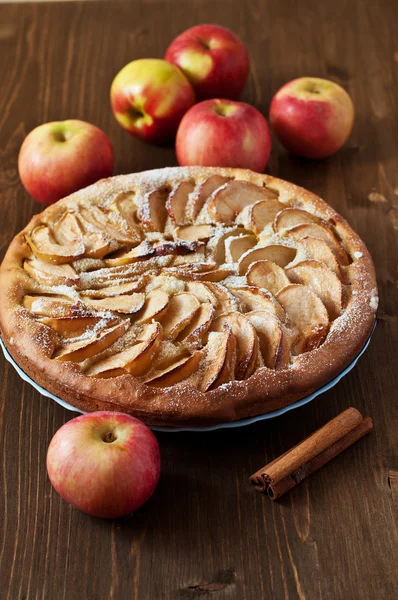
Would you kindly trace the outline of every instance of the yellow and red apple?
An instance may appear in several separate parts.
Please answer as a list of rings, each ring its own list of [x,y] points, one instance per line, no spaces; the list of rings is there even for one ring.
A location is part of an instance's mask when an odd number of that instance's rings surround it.
[[[47,456],[47,470],[51,483],[63,499],[77,508],[93,516],[108,518],[114,518],[124,516],[138,509],[153,493],[157,485],[160,473],[160,453],[157,440],[149,428],[137,419],[124,413],[112,412],[94,412],[80,416],[69,421],[60,428],[54,436],[49,446]]]
[[[349,95],[342,87],[331,81],[319,78],[307,77],[302,77],[285,84],[273,97],[270,109],[270,123],[281,143],[292,153],[309,158],[325,158],[333,154],[341,148],[350,135],[353,126],[354,116],[353,104]]]
[[[181,119],[185,113],[195,102],[195,96],[192,86],[180,69],[166,61],[159,59],[140,59],[127,64],[114,78],[111,88],[111,104],[114,115],[118,122],[127,132],[144,140],[156,143],[166,142],[174,137]]]
[[[210,99],[197,104],[186,113],[182,120],[177,133],[176,142],[176,153],[179,164],[185,166],[191,165],[246,168],[259,172],[263,171],[267,163],[271,149],[271,139],[267,122],[261,113],[251,105],[225,99]]]
[[[189,79],[194,87],[197,98],[201,100],[220,97],[231,99],[236,99],[244,89],[249,71],[249,61],[246,49],[241,40],[229,29],[216,25],[204,25],[193,26],[179,35],[171,44],[166,52],[165,59],[179,67]]]
[[[43,124],[31,131],[25,139],[19,152],[18,163],[19,174],[22,182],[27,191],[37,200],[45,205],[49,205],[66,196],[103,178],[112,175],[113,167],[113,148],[108,136],[99,128],[89,123],[79,120],[66,120]]]

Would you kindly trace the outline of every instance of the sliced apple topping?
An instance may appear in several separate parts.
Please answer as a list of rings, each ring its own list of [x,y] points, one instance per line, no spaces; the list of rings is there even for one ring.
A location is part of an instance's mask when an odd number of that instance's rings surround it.
[[[186,208],[188,203],[189,195],[194,191],[194,183],[190,181],[183,181],[176,186],[171,192],[166,202],[166,209],[173,223],[177,225],[185,225],[188,221]]]
[[[212,329],[214,331],[222,332],[226,324],[230,328],[236,340],[236,357],[235,378],[239,380],[249,377],[253,372],[256,366],[258,350],[258,338],[255,330],[252,324],[241,314],[233,312],[219,317],[213,322]]]
[[[195,295],[198,300],[202,303],[209,302],[213,307],[217,307],[218,303],[217,297],[215,295],[209,288],[207,284],[197,281],[188,281],[186,284],[187,291]]]
[[[151,322],[153,318],[161,319],[165,314],[167,310],[169,302],[169,296],[167,292],[161,289],[152,289],[147,293],[144,305],[141,311],[137,316],[135,322],[139,324]]]
[[[265,310],[247,312],[244,317],[248,319],[256,331],[259,340],[260,350],[263,360],[265,366],[271,369],[276,369],[285,366],[289,359],[289,343],[287,335],[284,332],[282,324],[274,314]]]
[[[119,213],[101,208],[93,203],[89,208],[83,205],[79,207],[79,217],[82,221],[84,227],[87,232],[92,231],[92,226],[106,236],[114,239],[120,245],[136,245],[141,241],[142,237],[139,231],[135,228],[133,229],[129,227],[127,222],[123,219]]]
[[[79,276],[74,269],[70,265],[66,264],[57,265],[40,260],[41,259],[32,258],[24,262],[24,268],[34,280],[40,284],[47,286],[58,286],[65,285],[74,286],[78,284],[79,280]]]
[[[225,267],[221,267],[208,271],[193,273],[189,276],[197,280],[202,281],[217,282],[221,281],[225,279],[234,272],[232,269]]]
[[[260,187],[250,182],[234,180],[217,189],[212,195],[208,202],[208,210],[209,214],[216,222],[220,222],[228,224],[232,224],[236,216],[247,206],[268,198],[275,198],[276,194],[265,188]]]
[[[130,325],[129,321],[123,321],[109,328],[107,328],[94,334],[90,337],[85,338],[81,340],[69,343],[56,353],[53,358],[57,360],[64,360],[74,362],[81,362],[101,352],[110,346],[122,335],[126,332]]]
[[[204,181],[191,195],[187,204],[186,209],[187,215],[190,220],[194,220],[199,214],[204,204],[214,191],[231,180],[229,178],[218,175],[213,175]]]
[[[203,372],[203,376],[199,384],[202,391],[206,391],[217,388],[219,386],[235,379],[236,357],[236,341],[234,336],[230,327],[226,326],[222,332],[210,332],[208,342],[205,348],[206,354],[201,367]]]
[[[145,230],[148,231],[152,231],[163,232],[164,230],[167,218],[167,213],[165,204],[168,197],[168,191],[165,189],[157,189],[145,195],[141,203],[139,211],[139,217]]]
[[[174,340],[192,319],[199,308],[200,304],[196,297],[192,294],[186,292],[179,294],[172,297],[169,302],[167,311],[161,320],[164,336],[169,339]]]
[[[277,198],[269,198],[267,199],[258,201],[244,209],[239,215],[237,219],[237,223],[242,223],[245,227],[256,234],[260,234],[269,223],[272,223],[277,213],[286,208],[286,205],[282,204]]]
[[[145,240],[137,246],[133,248],[127,252],[120,253],[104,260],[105,265],[110,267],[115,266],[119,266],[136,262],[143,260],[146,260],[154,256],[155,256],[155,251],[151,244],[146,240]]]
[[[84,303],[91,308],[100,311],[113,311],[125,314],[132,314],[138,312],[144,306],[145,300],[145,294],[141,293],[131,293],[133,294],[121,295],[114,297],[108,297],[101,299],[91,299],[84,297]]]
[[[271,245],[253,249],[248,251],[242,255],[238,263],[239,275],[245,275],[252,263],[262,260],[268,260],[273,262],[279,266],[284,267],[291,262],[292,262],[296,255],[296,249],[287,246],[277,245]]]
[[[328,313],[323,303],[318,297],[309,287],[298,284],[291,284],[281,290],[277,295],[277,299],[283,307],[288,315],[290,324],[295,329],[295,335],[292,346],[292,350],[294,354],[300,354],[317,348],[324,340],[327,334],[329,323]]]
[[[212,235],[213,229],[214,229],[212,225],[205,224],[201,225],[189,225],[175,228],[175,234],[178,239],[189,241],[207,241]]]
[[[215,317],[216,316],[238,310],[240,306],[239,302],[235,297],[226,287],[218,283],[207,282],[204,284],[208,289],[217,300],[216,311]]]
[[[153,387],[167,387],[178,383],[186,379],[194,373],[197,369],[203,354],[203,352],[199,350],[188,357],[184,358],[163,370],[150,378],[145,380],[146,384]]]
[[[196,241],[190,241],[180,240],[175,242],[167,241],[159,243],[156,245],[154,245],[154,251],[156,256],[163,256],[167,255],[180,256],[190,255],[197,251],[202,244]]]
[[[98,289],[86,289],[80,292],[80,296],[87,296],[90,298],[99,298],[99,299],[112,297],[116,297],[121,295],[130,294],[136,292],[141,291],[145,285],[146,281],[146,277],[142,277],[136,280],[128,281],[115,285],[111,285]]]
[[[102,320],[101,316],[90,316],[86,317],[67,317],[63,318],[45,317],[39,319],[40,322],[50,327],[59,334],[68,339],[82,336],[88,331],[92,329]],[[117,321],[117,317],[112,320],[109,320],[106,324],[111,325]]]
[[[135,376],[141,376],[147,372],[155,355],[158,351],[161,340],[162,330],[160,324],[155,322],[144,326],[141,333],[137,337],[133,346],[127,349],[107,357],[91,366],[84,374],[88,376],[102,378],[108,378],[128,374]]]
[[[177,338],[177,342],[183,341],[188,343],[197,341],[201,341],[209,329],[212,322],[215,310],[210,302],[206,302],[201,305],[189,324],[182,331]]]
[[[256,310],[267,310],[275,314],[283,321],[285,316],[282,308],[278,302],[270,295],[269,295],[263,290],[256,287],[248,287],[230,288],[230,292],[239,299],[243,313]]]
[[[295,208],[285,208],[276,215],[273,223],[273,227],[276,232],[281,232],[287,229],[290,229],[296,226],[296,225],[305,224],[321,223],[321,219],[307,212],[307,211]]]
[[[309,257],[322,262],[341,279],[343,278],[340,267],[335,255],[326,242],[320,239],[310,237],[301,238],[301,243]]]
[[[77,241],[82,243],[83,241],[82,231],[77,220],[76,216],[72,212],[67,210],[62,215],[57,221],[54,225],[53,230],[53,234],[55,239],[58,244],[63,245],[68,245],[72,241]]]
[[[331,319],[335,319],[340,315],[342,308],[342,284],[336,275],[321,262],[314,260],[307,260],[297,264],[293,267],[285,270],[292,282],[304,284],[311,288],[316,295],[321,299],[327,310]]]
[[[135,231],[137,238],[142,239],[143,235],[139,221],[137,217],[137,211],[135,202],[134,197],[134,192],[127,192],[118,195],[116,199],[114,200],[110,206],[110,210],[113,211],[118,212],[122,218],[128,225],[131,230]]]
[[[225,242],[225,261],[228,263],[233,263],[238,262],[241,256],[249,250],[251,250],[257,244],[257,240],[255,236],[251,235],[241,235],[238,237],[229,237]]]
[[[300,240],[307,237],[316,238],[324,241],[334,253],[338,262],[345,267],[349,263],[348,258],[346,253],[335,236],[329,228],[321,224],[312,224],[300,224],[286,231],[284,234],[295,239]]]
[[[284,286],[289,285],[290,282],[283,269],[275,263],[268,260],[261,260],[251,264],[247,273],[247,281],[250,286],[254,286],[265,289],[276,295]]]
[[[83,303],[78,301],[73,301],[61,296],[36,296],[26,295],[23,302],[24,307],[37,315],[48,317],[60,318],[84,316],[87,316],[87,309]]]
[[[66,244],[58,244],[49,228],[43,224],[34,228],[32,232],[26,236],[26,240],[30,247],[35,257],[49,263],[60,264],[70,262],[74,259],[80,257],[84,252],[84,244],[82,239],[71,240]]]

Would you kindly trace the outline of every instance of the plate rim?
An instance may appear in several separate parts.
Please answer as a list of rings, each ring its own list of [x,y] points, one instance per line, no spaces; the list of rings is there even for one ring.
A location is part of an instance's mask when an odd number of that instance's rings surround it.
[[[354,368],[360,358],[365,352],[369,345],[376,326],[377,321],[376,319],[373,327],[362,349],[349,365],[325,384],[310,394],[293,403],[276,410],[240,420],[200,427],[178,427],[156,426],[149,426],[151,430],[159,432],[177,433],[182,432],[208,432],[223,429],[229,429],[251,425],[256,422],[278,417],[289,411],[305,405],[313,400],[318,396],[327,391],[339,383],[342,378]],[[23,381],[28,383],[43,396],[51,399],[67,410],[81,414],[86,414],[85,412],[73,406],[50,392],[38,384],[24,372],[8,351],[0,335],[0,346],[3,352],[5,358],[14,368]]]

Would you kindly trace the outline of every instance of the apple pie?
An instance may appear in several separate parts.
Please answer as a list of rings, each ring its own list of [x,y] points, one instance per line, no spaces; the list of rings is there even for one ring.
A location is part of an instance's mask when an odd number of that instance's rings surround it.
[[[378,299],[373,262],[364,244],[343,218],[317,196],[286,181],[244,170],[196,167],[163,169],[105,179],[62,200],[32,218],[28,226],[12,240],[0,271],[0,323],[2,339],[13,358],[36,383],[83,411],[118,410],[137,416],[148,424],[174,426],[227,422],[272,411],[302,398],[332,379],[357,356],[370,334],[375,318]]]

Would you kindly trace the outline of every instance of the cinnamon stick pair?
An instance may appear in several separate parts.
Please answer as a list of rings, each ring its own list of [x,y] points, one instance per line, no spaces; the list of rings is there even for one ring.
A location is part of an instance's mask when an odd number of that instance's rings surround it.
[[[369,417],[363,418],[360,412],[356,409],[351,407],[340,414],[296,446],[268,464],[251,476],[249,480],[255,490],[267,494],[271,499],[275,500],[290,490],[303,480],[372,430],[373,426],[372,421]]]

